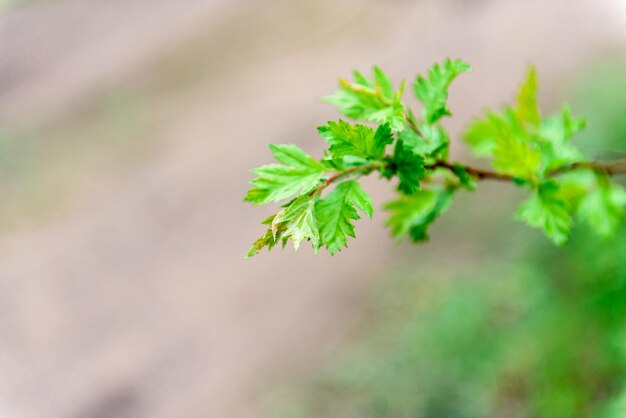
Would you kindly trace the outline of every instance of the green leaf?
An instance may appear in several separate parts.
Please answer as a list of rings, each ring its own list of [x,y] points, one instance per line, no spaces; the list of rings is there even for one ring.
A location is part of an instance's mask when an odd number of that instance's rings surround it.
[[[538,85],[536,71],[531,67],[524,82],[519,90],[515,109],[507,108],[502,113],[488,112],[485,116],[474,121],[464,133],[464,139],[476,154],[495,157],[494,167],[502,172],[527,179],[545,174],[554,169],[575,162],[583,160],[583,154],[570,143],[571,137],[584,128],[584,120],[573,118],[567,105],[560,114],[551,116],[542,120],[537,102],[537,91]]]
[[[392,100],[396,93],[395,93],[391,79],[379,67],[375,66],[373,68],[374,74],[375,88],[379,88],[382,92],[383,97],[387,98],[388,100]]]
[[[522,123],[526,123],[537,127],[541,121],[540,111],[538,105],[537,99],[538,81],[535,67],[530,66],[527,72],[525,81],[518,92],[516,113],[518,120]]]
[[[594,189],[582,197],[578,209],[578,215],[595,231],[602,237],[610,237],[614,233],[624,216],[624,210],[626,206],[626,192],[623,187],[608,181],[608,179]]]
[[[386,123],[379,126],[376,131],[374,136],[372,154],[372,158],[376,160],[382,159],[384,157],[387,145],[393,143],[394,137],[390,128],[389,124]]]
[[[340,79],[340,90],[328,96],[322,98],[325,102],[335,105],[341,113],[352,119],[380,123],[388,123],[392,130],[396,131],[403,129],[405,118],[404,112],[405,108],[401,100],[404,90],[404,81],[399,90],[394,90],[391,80],[379,67],[373,67],[374,79],[370,79],[357,71],[353,71],[354,81],[350,82],[344,79]]]
[[[254,242],[246,255],[246,258],[250,258],[259,252],[266,247],[271,250],[281,238],[284,228],[282,227],[276,230],[276,233],[273,232],[271,227],[268,228],[263,236],[262,236]],[[261,224],[266,225],[271,225],[276,215],[273,215],[261,222]]]
[[[571,144],[571,138],[577,133],[583,130],[585,126],[585,119],[576,119],[572,117],[569,107],[565,106],[560,114],[548,117],[541,124],[538,135],[538,140],[542,148],[542,152],[545,162],[545,168],[548,170],[578,161],[584,160],[584,156],[578,149]]]
[[[271,150],[277,160],[284,164],[272,164],[259,167],[251,171],[258,176],[250,182],[253,186],[243,200],[259,205],[275,201],[279,201],[300,194],[308,193],[318,185],[324,174],[325,168],[321,163],[307,154],[296,145],[290,145],[270,145]]]
[[[542,125],[540,132],[541,136],[553,142],[564,142],[571,139],[576,134],[584,129],[586,124],[585,120],[581,118],[574,118],[571,114],[570,108],[566,104],[563,108],[560,114],[547,118]]]
[[[424,159],[420,156],[414,153],[404,142],[399,140],[396,144],[393,156],[391,162],[395,173],[398,177],[399,181],[398,190],[407,195],[411,195],[420,189],[420,180],[425,176],[424,163]]]
[[[573,209],[578,207],[582,198],[591,190],[597,187],[597,180],[598,176],[595,172],[588,170],[575,170],[573,171],[565,172],[554,179],[558,184],[558,198],[567,201]]]
[[[412,195],[402,197],[385,205],[384,209],[390,212],[390,216],[385,223],[390,229],[393,236],[400,239],[408,233],[414,242],[420,242],[428,239],[427,228],[442,214],[448,209],[452,200],[453,194],[452,190],[420,190]]]
[[[536,177],[541,163],[541,152],[530,143],[521,138],[512,136],[511,134],[504,134],[497,138],[493,152],[493,166],[500,172],[509,174],[520,178],[532,180]]]
[[[504,113],[497,113],[489,110],[484,117],[475,119],[464,133],[464,139],[473,152],[482,156],[492,156],[498,140],[504,137],[509,137],[526,138],[527,134],[524,128],[518,119],[516,113],[510,108],[505,108]]]
[[[388,124],[380,125],[376,131],[369,127],[360,124],[352,125],[340,119],[338,122],[330,122],[326,125],[318,127],[318,132],[326,141],[330,146],[330,158],[334,161],[339,164],[344,157],[378,160],[384,156],[385,150],[387,145],[393,142],[393,137]]]
[[[552,180],[541,185],[533,194],[530,198],[523,203],[517,215],[517,219],[525,222],[532,227],[543,229],[546,235],[554,242],[558,245],[564,244],[567,240],[569,236],[571,227],[573,223],[568,202],[559,198],[558,194],[559,190],[558,185]]]
[[[413,85],[415,97],[424,105],[423,116],[428,123],[433,124],[444,116],[452,114],[447,106],[448,89],[452,81],[460,74],[471,70],[470,65],[462,60],[453,60],[447,59],[441,64],[435,64],[428,72],[427,78],[418,74]]]
[[[460,186],[468,190],[473,191],[477,190],[477,185],[475,179],[467,171],[465,167],[461,164],[453,164],[452,171],[456,175],[460,182]]]
[[[498,139],[505,137],[523,138],[527,141],[532,140],[533,132],[540,125],[541,117],[537,102],[537,93],[538,83],[535,69],[531,67],[527,72],[526,79],[520,88],[517,98],[517,104],[515,108],[505,107],[503,112],[499,113],[489,110],[483,117],[475,119],[464,133],[464,139],[475,154],[487,156],[492,155]]]
[[[271,224],[271,230],[276,240],[280,231],[284,240],[289,238],[293,241],[294,247],[297,250],[303,240],[310,240],[316,253],[319,248],[320,242],[319,231],[316,220],[315,213],[315,197],[307,195],[301,195],[290,203],[276,215]]]
[[[501,129],[501,116],[496,113],[489,111],[484,118],[476,118],[465,131],[463,135],[464,140],[475,154],[483,156],[491,156],[497,139],[500,135]]]
[[[364,213],[371,218],[373,213],[373,208],[371,200],[369,196],[362,188],[358,182],[352,180],[341,183],[331,192],[324,198],[319,200],[316,204],[315,209],[321,237],[321,242],[332,255],[347,246],[347,237],[355,237],[353,221],[360,219],[355,207],[360,209]]]
[[[419,127],[422,137],[408,127],[401,131],[398,136],[401,141],[416,154],[436,159],[441,158],[446,158],[447,150],[450,141],[447,133],[443,127],[436,125],[421,124]]]

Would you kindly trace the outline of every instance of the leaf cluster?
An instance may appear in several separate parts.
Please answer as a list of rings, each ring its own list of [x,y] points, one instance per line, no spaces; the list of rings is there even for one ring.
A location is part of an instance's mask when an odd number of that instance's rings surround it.
[[[482,117],[475,120],[466,131],[464,137],[470,148],[478,155],[488,158],[492,166],[498,173],[510,175],[516,183],[529,190],[531,196],[521,205],[516,218],[535,228],[541,228],[553,242],[560,245],[567,241],[576,219],[583,221],[601,236],[610,237],[623,216],[626,203],[626,193],[620,185],[611,181],[609,173],[585,159],[584,155],[572,142],[572,138],[586,126],[583,119],[573,117],[568,106],[564,106],[560,112],[543,117],[537,101],[538,84],[536,70],[531,67],[528,71],[525,80],[519,90],[515,104],[504,108],[501,112],[489,111]]]
[[[608,171],[587,161],[570,139],[585,126],[584,121],[573,117],[567,105],[557,114],[543,117],[538,105],[538,83],[536,71],[530,68],[513,104],[499,112],[489,111],[472,122],[464,134],[465,141],[476,155],[487,158],[495,171],[491,172],[448,161],[450,137],[442,123],[444,118],[452,115],[447,99],[450,85],[461,74],[471,70],[469,63],[448,59],[414,78],[412,91],[422,110],[416,115],[404,101],[405,80],[396,88],[387,74],[375,66],[371,78],[357,71],[353,71],[353,80],[339,79],[339,90],[322,99],[334,105],[345,118],[328,122],[318,128],[318,133],[328,146],[322,158],[316,159],[295,145],[270,145],[270,150],[278,162],[253,169],[254,179],[244,200],[259,205],[282,201],[280,212],[262,222],[267,231],[253,245],[247,256],[252,256],[264,248],[272,249],[279,241],[284,247],[290,239],[297,250],[303,241],[310,242],[315,252],[324,246],[332,255],[346,247],[349,237],[355,237],[355,221],[361,218],[358,212],[372,218],[373,204],[371,198],[358,182],[360,177],[374,173],[395,183],[398,197],[383,206],[389,213],[386,223],[395,239],[406,237],[415,242],[427,240],[429,227],[449,208],[458,190],[477,190],[477,181],[490,178],[511,180],[517,186],[527,188],[529,196],[519,209],[517,217],[532,227],[541,228],[557,245],[566,242],[575,218],[582,220],[603,236],[609,236],[622,218],[626,204],[626,193],[621,186],[611,181]]]

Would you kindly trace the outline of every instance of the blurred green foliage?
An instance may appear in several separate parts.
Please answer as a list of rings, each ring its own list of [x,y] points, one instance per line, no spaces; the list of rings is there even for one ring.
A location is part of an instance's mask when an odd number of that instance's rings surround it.
[[[591,233],[586,225],[576,225],[577,232],[566,247],[558,248],[528,235],[521,236],[513,257],[508,249],[497,248],[455,274],[441,260],[433,260],[429,266],[411,264],[409,273],[391,273],[383,292],[378,293],[367,327],[366,337],[296,395],[285,417],[376,418],[484,418],[488,417],[543,418],[626,417],[626,227],[622,225],[613,239],[606,240]],[[624,151],[626,147],[626,124],[623,116],[626,111],[626,77],[623,65],[620,72],[612,69],[614,76],[597,77],[609,70],[604,68],[589,75],[595,80],[604,80],[602,85],[582,83],[578,104],[589,116],[590,135],[598,135],[592,144],[599,149],[605,146]]]

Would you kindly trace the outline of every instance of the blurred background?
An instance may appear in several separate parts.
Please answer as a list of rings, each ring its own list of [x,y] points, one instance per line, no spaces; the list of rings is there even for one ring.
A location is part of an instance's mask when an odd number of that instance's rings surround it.
[[[242,259],[250,243],[264,231],[259,221],[276,210],[243,204],[251,168],[271,161],[267,143],[295,143],[318,157],[324,147],[314,128],[339,114],[315,98],[334,91],[338,77],[379,64],[398,82],[449,56],[470,61],[475,70],[453,84],[450,101],[455,116],[447,122],[456,139],[471,117],[511,100],[528,64],[536,64],[541,80],[541,104],[549,112],[567,99],[577,115],[587,116],[589,129],[576,142],[594,156],[613,159],[626,154],[626,1],[622,0],[302,0],[0,0],[0,418],[391,417],[626,417],[626,228],[611,241],[599,241],[580,226],[567,248],[555,249],[542,235],[511,219],[522,194],[505,184],[483,184],[479,193],[462,195],[433,229],[431,242],[425,246],[396,245],[383,227],[384,213],[377,209],[373,221],[361,220],[349,249],[334,257],[289,249]],[[379,208],[390,195],[389,184],[368,178],[365,184]],[[453,144],[453,159],[469,159],[459,141]]]

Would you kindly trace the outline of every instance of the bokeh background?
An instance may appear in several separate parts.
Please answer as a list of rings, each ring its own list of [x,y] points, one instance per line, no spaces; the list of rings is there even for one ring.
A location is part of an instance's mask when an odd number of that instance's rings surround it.
[[[377,210],[373,221],[361,220],[349,249],[336,256],[313,256],[310,249],[275,251],[244,260],[249,243],[264,231],[258,223],[276,208],[258,208],[242,203],[252,167],[269,162],[268,142],[293,143],[318,156],[323,146],[314,129],[338,114],[315,98],[335,90],[337,77],[378,64],[398,82],[449,56],[469,60],[475,69],[455,82],[449,99],[455,116],[447,123],[456,139],[471,116],[510,100],[529,63],[536,64],[541,80],[541,103],[548,112],[567,99],[576,114],[588,116],[589,130],[576,141],[593,155],[610,158],[626,155],[626,1],[620,0],[29,0],[0,1],[0,418],[390,417],[626,417],[626,228],[612,241],[601,241],[577,227],[571,245],[555,250],[540,234],[511,219],[521,195],[508,185],[483,184],[479,193],[463,195],[433,229],[431,242],[425,246],[395,245],[383,227],[384,214]],[[368,178],[365,185],[380,207],[390,195],[389,184]],[[470,159],[459,140],[453,144],[453,159]]]

